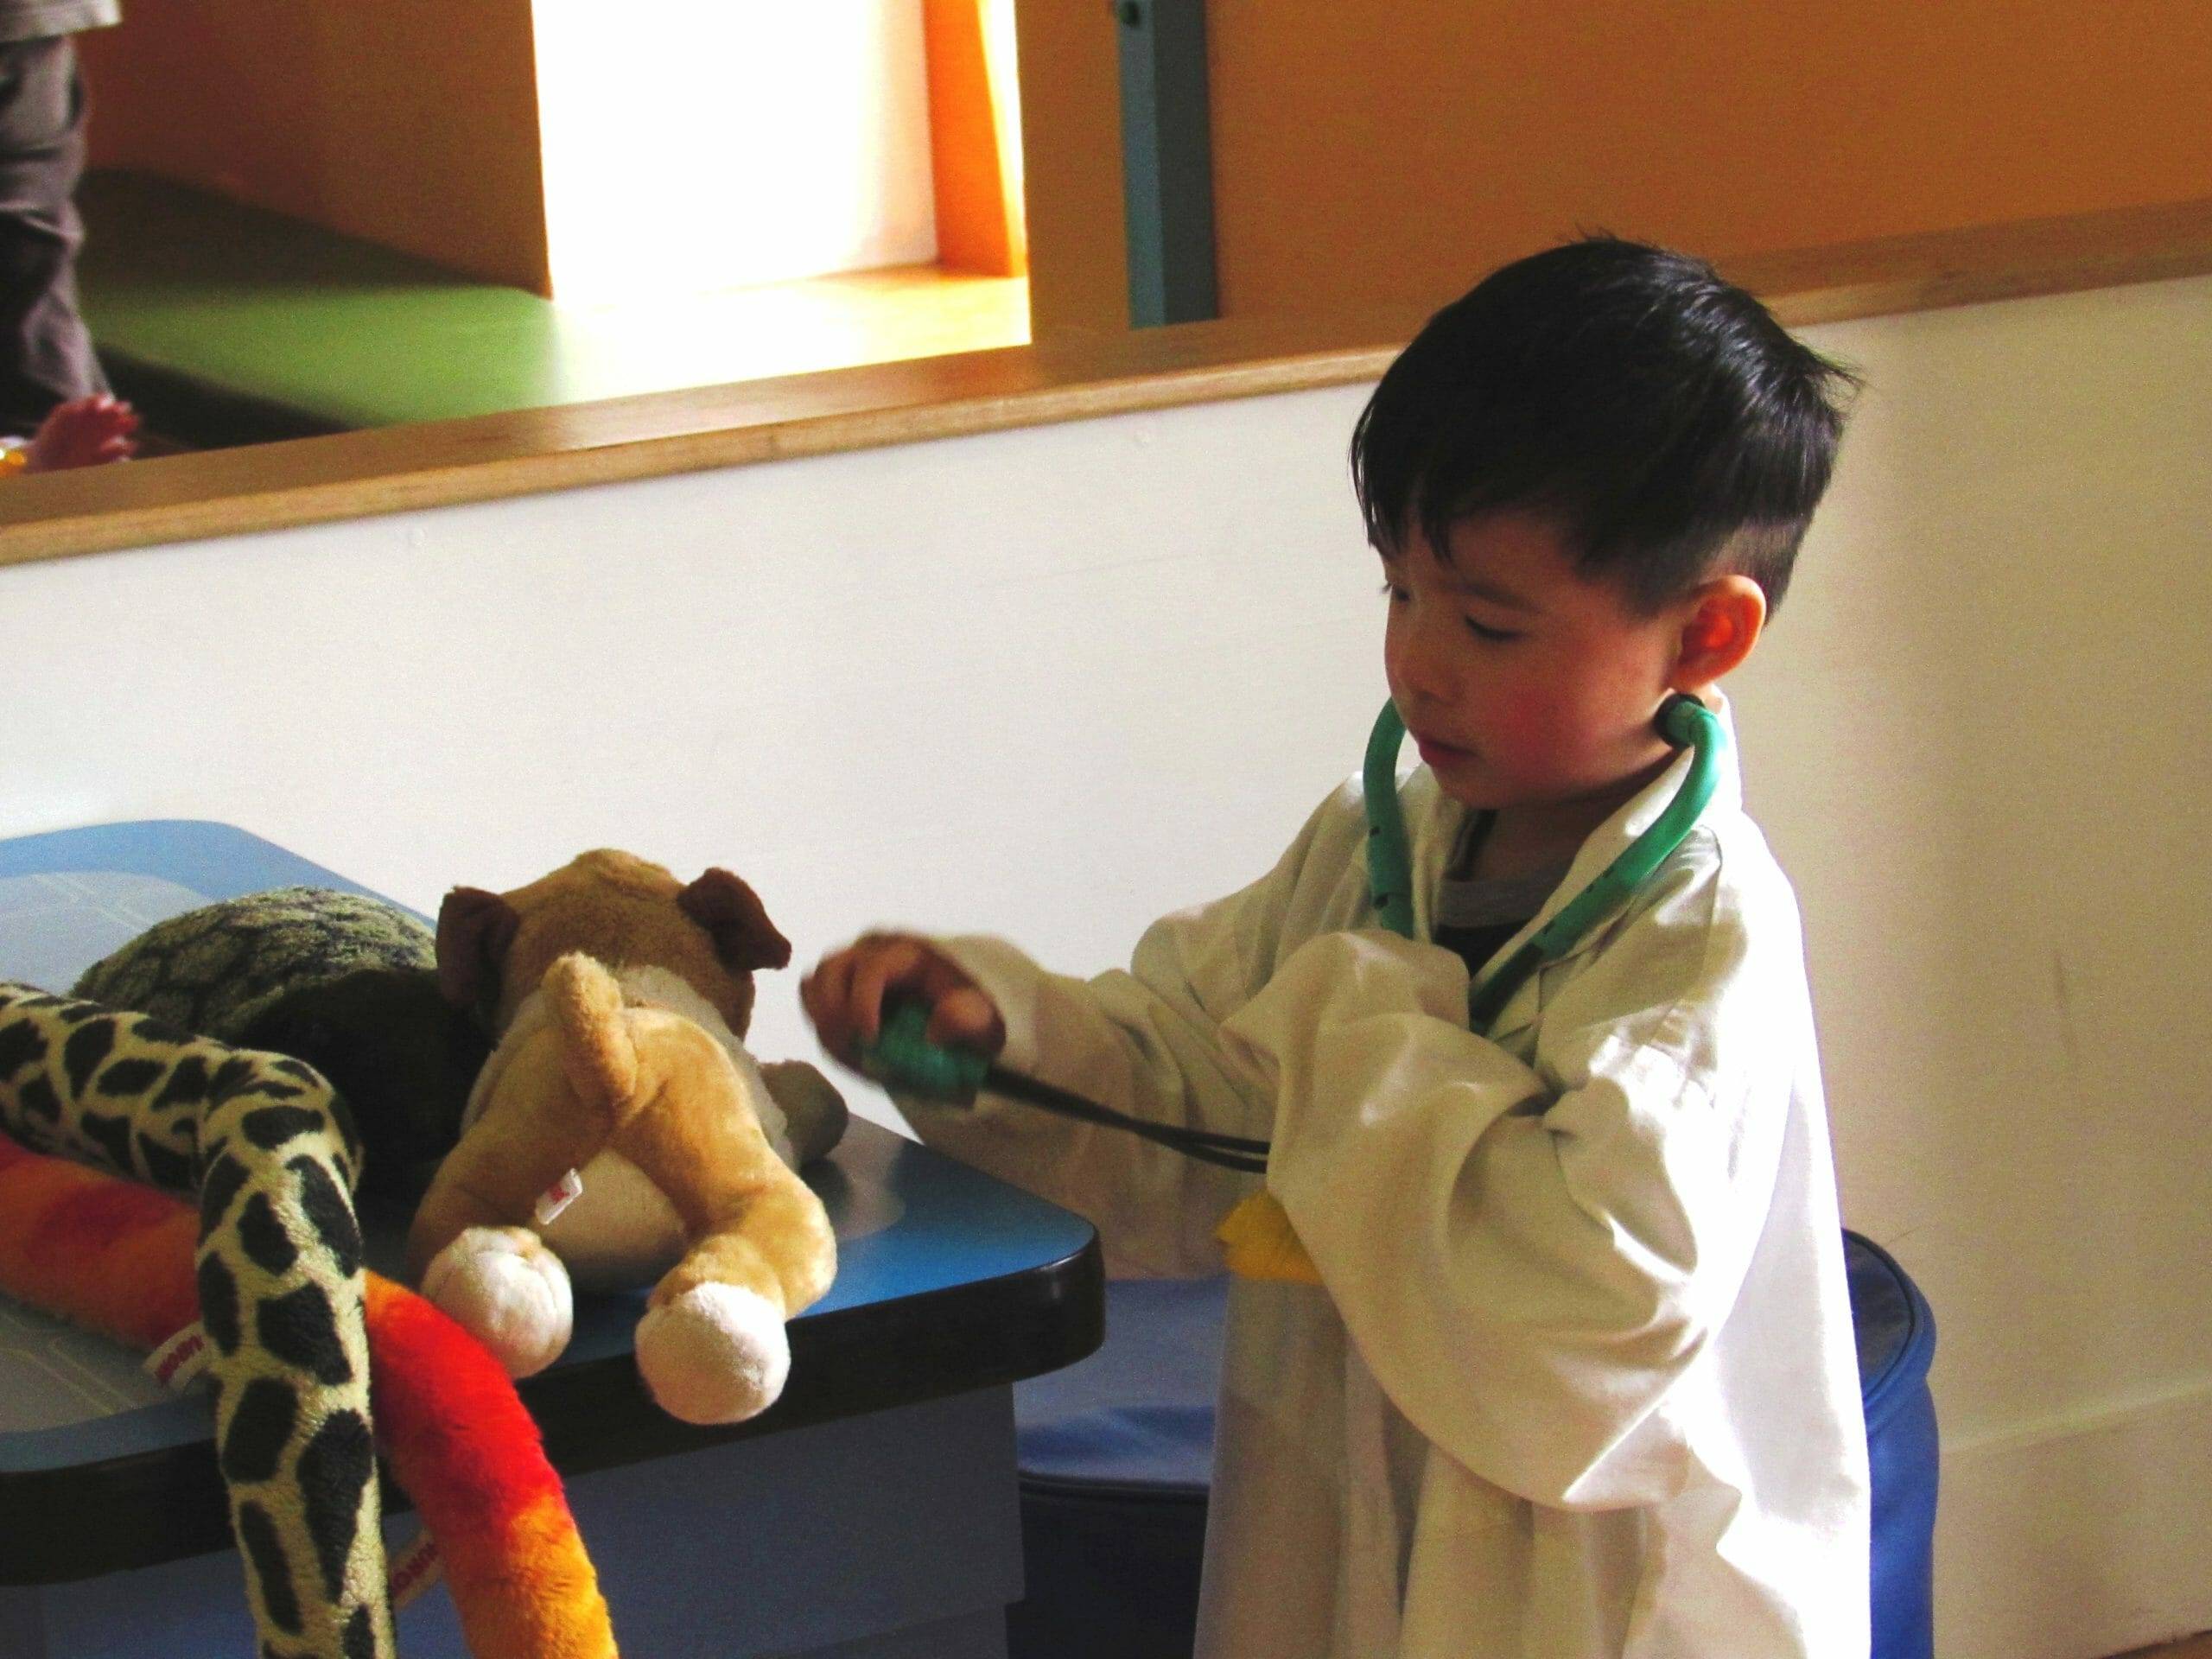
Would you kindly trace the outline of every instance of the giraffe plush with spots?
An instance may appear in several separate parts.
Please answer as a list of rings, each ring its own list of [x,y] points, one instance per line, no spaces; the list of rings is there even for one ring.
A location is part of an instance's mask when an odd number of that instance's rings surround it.
[[[0,1126],[34,1153],[54,1154],[200,1195],[194,1274],[215,1395],[216,1446],[265,1654],[381,1659],[394,1653],[374,1462],[361,1241],[348,1194],[360,1170],[359,1148],[327,1083],[304,1062],[193,1037],[153,1018],[0,982]]]

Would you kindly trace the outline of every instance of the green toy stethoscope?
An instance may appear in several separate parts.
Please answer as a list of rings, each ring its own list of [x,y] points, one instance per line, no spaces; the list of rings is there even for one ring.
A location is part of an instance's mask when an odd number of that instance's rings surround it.
[[[1545,964],[1566,955],[1592,927],[1627,903],[1686,839],[1713,797],[1727,737],[1719,718],[1694,696],[1675,693],[1660,706],[1653,724],[1669,745],[1692,750],[1691,764],[1666,808],[1606,868],[1471,992],[1470,1029],[1486,1033],[1514,993]],[[862,1071],[894,1090],[941,1102],[965,1103],[985,1090],[1077,1120],[1115,1127],[1173,1148],[1198,1160],[1248,1172],[1264,1172],[1270,1145],[1263,1140],[1146,1122],[995,1064],[972,1052],[931,1044],[925,1036],[929,1009],[911,1001],[887,1011],[876,1040],[862,1055]],[[1410,849],[1396,786],[1396,766],[1407,729],[1394,703],[1385,703],[1370,736],[1363,770],[1370,902],[1381,924],[1405,938],[1414,937]]]

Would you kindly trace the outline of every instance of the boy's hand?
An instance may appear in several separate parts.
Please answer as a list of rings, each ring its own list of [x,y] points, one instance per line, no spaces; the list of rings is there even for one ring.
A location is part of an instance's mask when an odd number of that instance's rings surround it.
[[[826,1049],[845,1064],[856,1066],[859,1051],[876,1039],[886,1001],[918,1001],[931,1008],[926,1035],[931,1042],[995,1058],[1006,1043],[1003,1019],[987,995],[956,963],[922,938],[899,934],[868,934],[844,949],[825,957],[800,985],[802,1005]]]

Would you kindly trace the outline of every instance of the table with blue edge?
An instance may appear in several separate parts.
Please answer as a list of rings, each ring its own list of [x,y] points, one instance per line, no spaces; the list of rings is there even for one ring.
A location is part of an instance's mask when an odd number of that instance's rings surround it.
[[[806,1173],[837,1229],[840,1271],[828,1296],[791,1325],[791,1376],[778,1404],[748,1424],[700,1430],[659,1413],[636,1377],[630,1343],[644,1294],[579,1299],[575,1339],[561,1362],[518,1386],[560,1472],[625,1651],[664,1659],[810,1654],[848,1659],[920,1659],[1004,1654],[1004,1610],[1022,1585],[1011,1384],[1078,1361],[1101,1341],[1103,1300],[1098,1240],[1088,1223],[856,1118],[837,1151]],[[135,1659],[254,1650],[243,1573],[232,1550],[205,1397],[165,1395],[126,1351],[0,1298],[0,1656]],[[213,900],[292,884],[367,890],[235,827],[203,822],[157,820],[0,840],[0,976],[65,992],[86,967],[157,921]],[[466,1656],[448,1597],[435,1588],[398,1614],[399,1648],[410,1659]],[[372,1264],[391,1271],[400,1220],[367,1214]],[[396,1554],[418,1528],[388,1484],[386,1536]]]

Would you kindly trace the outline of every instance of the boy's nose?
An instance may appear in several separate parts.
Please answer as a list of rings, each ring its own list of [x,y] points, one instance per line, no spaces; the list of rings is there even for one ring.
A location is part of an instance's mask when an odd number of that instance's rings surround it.
[[[1389,677],[1401,690],[1420,702],[1441,703],[1450,701],[1455,677],[1449,655],[1439,648],[1426,629],[1416,628],[1390,652]]]

